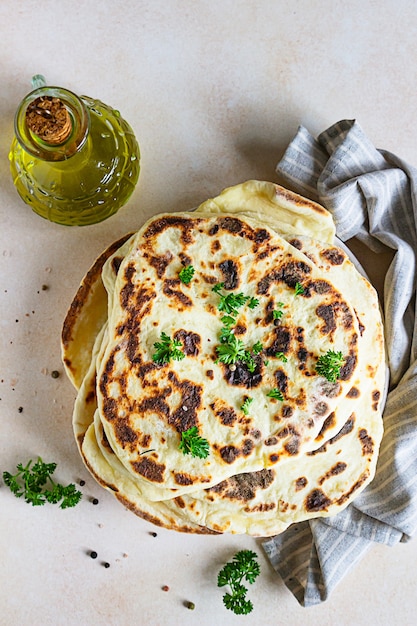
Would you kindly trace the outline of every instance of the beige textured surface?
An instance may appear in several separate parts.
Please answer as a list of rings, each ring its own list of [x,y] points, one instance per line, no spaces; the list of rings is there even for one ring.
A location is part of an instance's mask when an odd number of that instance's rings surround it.
[[[341,118],[356,118],[375,145],[395,152],[417,165],[417,146],[413,129],[415,110],[417,6],[408,0],[376,2],[284,1],[139,1],[84,3],[20,0],[0,2],[0,327],[0,470],[12,470],[17,462],[40,453],[46,461],[58,461],[57,477],[63,481],[86,480],[84,500],[76,509],[34,508],[16,499],[0,484],[0,626],[106,624],[121,626],[131,623],[162,626],[200,624],[306,625],[414,624],[417,546],[374,547],[323,606],[302,610],[269,566],[256,540],[240,537],[190,537],[161,530],[152,538],[153,527],[125,510],[87,476],[72,437],[70,416],[75,392],[64,376],[52,379],[50,370],[61,369],[59,341],[62,319],[81,278],[96,256],[114,239],[138,228],[146,218],[158,212],[190,209],[225,187],[252,178],[276,180],[274,166],[301,122],[315,134]],[[128,205],[107,222],[80,230],[52,225],[33,214],[19,199],[10,180],[7,154],[13,132],[13,115],[21,99],[30,89],[30,77],[40,71],[52,82],[118,107],[136,132],[142,151],[142,170],[138,186]],[[252,616],[237,618],[222,607],[222,590],[216,588],[216,573],[237,549],[254,548],[259,554],[263,573],[249,592],[256,606]],[[195,611],[185,609],[183,600],[195,601]],[[86,555],[93,548],[99,555],[95,562]],[[90,497],[99,497],[98,506],[91,505]],[[374,265],[370,273],[380,282]]]

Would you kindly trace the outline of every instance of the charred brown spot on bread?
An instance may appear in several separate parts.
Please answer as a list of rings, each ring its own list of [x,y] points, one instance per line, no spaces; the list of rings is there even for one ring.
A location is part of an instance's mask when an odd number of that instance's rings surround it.
[[[174,477],[175,483],[181,486],[188,486],[194,484],[194,479],[189,474],[181,472],[174,472]]]
[[[380,391],[379,390],[375,390],[372,394],[372,398],[373,402],[372,407],[374,411],[377,411],[378,410],[379,402],[381,395]]]
[[[114,429],[116,440],[120,444],[122,448],[130,447],[137,442],[138,438],[138,434],[130,427],[128,418],[123,419],[119,418],[115,423]]]
[[[173,259],[174,258],[171,252],[167,251],[164,255],[153,256],[148,259],[150,264],[156,271],[158,278],[160,279],[163,277],[168,266]]]
[[[254,448],[254,443],[252,439],[246,439],[243,441],[242,450],[242,455],[245,456],[249,456],[253,450]]]
[[[301,241],[299,239],[295,238],[294,238],[290,240],[289,241],[290,245],[291,245],[297,249],[300,250],[302,250],[303,245]]]
[[[268,294],[271,284],[275,283],[283,283],[294,290],[297,283],[302,283],[312,270],[311,266],[300,260],[290,260],[283,264],[280,268],[273,270],[264,276],[257,284],[257,293],[260,295],[264,295]]]
[[[183,306],[187,308],[191,308],[193,304],[191,298],[178,288],[181,284],[181,281],[178,279],[167,279],[163,281],[163,285],[162,289],[164,294],[170,298],[172,298],[178,304]]]
[[[111,262],[111,266],[114,273],[115,274],[117,274],[120,268],[121,264],[123,260],[123,257],[119,256],[115,256],[112,260]]]
[[[215,415],[223,425],[228,426],[233,426],[238,418],[236,411],[231,407],[221,400],[217,398],[217,400],[209,405]]]
[[[361,428],[363,429],[360,429],[358,435],[361,445],[362,449],[362,453],[364,456],[372,454],[374,449],[374,444],[372,439],[365,428]]]
[[[218,224],[214,224],[208,231],[208,233],[211,237],[212,236],[216,235],[219,231],[220,228]]]
[[[185,267],[192,265],[192,258],[185,253],[184,252],[180,252],[179,255],[178,254],[182,266]]]
[[[351,388],[346,395],[346,397],[351,398],[356,398],[360,396],[360,392],[358,388],[356,386],[352,386]]]
[[[327,472],[322,476],[318,479],[318,484],[321,485],[327,480],[342,473],[342,472],[346,470],[347,466],[348,465],[344,462],[338,462]]]
[[[277,369],[276,371],[275,369],[274,375],[276,383],[277,388],[285,395],[288,389],[288,378],[285,372],[281,369]]]
[[[277,437],[275,436],[271,436],[264,441],[264,445],[267,446],[272,446],[277,445],[279,441]]]
[[[296,206],[302,206],[304,210],[307,208],[313,212],[322,215],[327,215],[327,211],[324,207],[317,203],[301,196],[281,186],[282,185],[275,184],[275,194],[279,203],[279,198],[282,198],[286,200],[290,203]]]
[[[355,416],[353,412],[352,414],[337,434],[335,435],[327,442],[318,448],[314,450],[307,452],[307,456],[314,456],[318,454],[326,452],[328,446],[335,443],[344,436],[349,434],[353,430],[355,422]]]
[[[103,428],[100,425],[101,442],[108,452],[112,454],[115,454],[113,449],[110,444],[106,434]]]
[[[309,296],[313,292],[320,295],[326,294],[339,295],[332,286],[332,285],[325,280],[321,279],[317,279],[313,281],[309,281],[304,287],[305,291]]]
[[[343,365],[340,370],[339,379],[343,381],[346,381],[350,379],[356,367],[357,363],[357,358],[356,353],[351,353],[345,357],[345,361]]]
[[[103,402],[103,411],[105,419],[110,422],[114,420],[117,420],[118,416],[118,403],[114,398],[110,398],[104,397]]]
[[[346,259],[346,254],[339,248],[335,247],[333,248],[328,248],[320,251],[320,256],[327,261],[332,265],[337,266],[342,265]]]
[[[182,350],[186,356],[196,356],[200,353],[201,343],[201,336],[196,333],[182,329],[179,330],[174,333],[174,337],[175,339],[181,342],[183,347]]]
[[[306,361],[309,354],[309,352],[303,347],[297,351],[297,357],[300,362],[300,364],[305,364]]]
[[[351,487],[348,492],[345,493],[336,500],[337,505],[343,505],[346,501],[350,499],[355,492],[362,486],[369,476],[369,472],[367,469]]]
[[[290,327],[279,325],[273,328],[272,333],[272,339],[270,343],[265,346],[265,354],[269,357],[275,357],[276,354],[281,352],[285,355],[290,351],[292,335]]]
[[[239,273],[239,269],[238,265],[233,259],[227,259],[218,264],[218,266],[223,276],[224,289],[231,290],[238,288],[240,282]]]
[[[353,429],[355,422],[355,415],[353,412],[340,430],[335,436],[330,439],[330,443],[332,444],[337,441],[342,437],[350,433]]]
[[[225,463],[230,464],[232,464],[240,455],[240,449],[232,445],[228,445],[221,448],[220,449],[220,453],[221,457]]]
[[[254,240],[256,244],[264,243],[265,242],[270,240],[271,236],[266,229],[260,228],[255,230],[255,235]]]
[[[308,495],[305,500],[305,507],[306,511],[311,512],[317,512],[322,511],[327,509],[331,503],[331,501],[321,489],[316,488],[311,491]]]
[[[283,418],[289,418],[293,416],[294,410],[290,405],[283,405],[282,407],[281,414]]]
[[[320,384],[320,392],[325,396],[329,398],[334,398],[338,396],[341,392],[341,387],[340,383],[323,380]]]
[[[297,434],[293,434],[289,442],[288,442],[284,445],[284,449],[287,453],[290,456],[294,456],[298,454],[300,450],[300,438]]]
[[[359,328],[360,336],[363,336],[364,332],[365,332],[366,328],[362,322],[361,319],[355,309],[355,315],[357,319]]]
[[[168,229],[175,227],[181,231],[181,241],[185,244],[190,244],[193,240],[192,231],[200,224],[201,220],[197,218],[182,217],[175,215],[163,216],[152,221],[144,232],[142,237],[146,240],[154,239],[158,235]]]
[[[244,503],[254,499],[257,495],[257,491],[266,489],[270,486],[274,479],[274,472],[268,469],[264,469],[259,471],[240,474],[231,477],[206,491],[221,494],[222,499],[236,500]]]
[[[174,426],[179,433],[187,430],[192,427],[197,426],[198,422],[197,414],[202,405],[202,386],[194,383],[188,380],[179,380],[175,373],[171,371],[168,374],[168,378],[175,390],[180,393],[181,398],[177,409],[168,415],[168,423]]]
[[[303,489],[307,486],[308,482],[308,481],[306,477],[299,477],[295,482],[295,490],[298,491],[302,490]]]
[[[215,379],[214,378],[214,371],[210,369],[206,371],[206,376],[211,380]]]
[[[214,275],[204,274],[206,273],[201,273],[201,276],[202,278],[207,284],[212,285],[218,283],[218,277]]]
[[[219,251],[222,248],[221,243],[219,240],[214,240],[211,244],[211,251],[214,255],[214,253]]]
[[[326,432],[330,429],[334,427],[336,423],[336,416],[334,412],[331,412],[330,414],[324,421],[320,431],[317,436],[315,440],[319,441],[323,439]]]
[[[170,413],[169,404],[164,400],[171,392],[170,388],[166,388],[165,390],[157,392],[155,395],[149,396],[141,400],[138,404],[138,413],[142,414],[148,412],[155,413],[160,416],[168,417]]]
[[[329,405],[326,402],[322,401],[318,401],[313,407],[312,411],[313,417],[321,417],[327,413],[329,409]]]
[[[322,335],[326,335],[330,334],[336,330],[336,318],[333,304],[323,305],[316,307],[316,312],[317,316],[323,320],[324,324],[319,329]]]
[[[156,483],[162,483],[164,480],[164,474],[166,467],[165,465],[157,462],[152,459],[147,457],[144,457],[138,461],[131,461],[132,468],[136,473],[150,481]]]
[[[232,366],[228,365],[224,365],[224,377],[228,384],[245,388],[250,389],[257,387],[262,383],[262,375],[260,371],[260,366],[261,360],[258,354],[254,358],[256,365],[255,371],[250,372],[246,364],[238,362]]]
[[[94,391],[90,391],[86,394],[85,401],[87,405],[90,404],[91,404],[96,401],[96,396],[95,389]]]

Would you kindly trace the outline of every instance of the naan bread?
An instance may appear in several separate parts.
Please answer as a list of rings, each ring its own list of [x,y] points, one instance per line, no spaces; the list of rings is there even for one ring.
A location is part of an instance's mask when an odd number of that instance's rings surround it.
[[[164,214],[151,219],[139,232],[117,275],[113,307],[109,320],[109,339],[98,374],[98,406],[106,435],[117,456],[132,475],[153,484],[156,500],[159,486],[174,489],[177,494],[213,485],[234,474],[268,467],[315,447],[314,441],[341,397],[348,392],[358,361],[359,326],[354,311],[333,283],[322,274],[310,260],[276,233],[247,218],[224,216],[196,217],[192,214]],[[223,313],[218,309],[219,297],[211,288],[222,281],[226,292],[239,292],[258,301],[256,308],[243,307],[236,316],[235,332],[249,350],[260,341],[263,351],[253,357],[256,366],[253,372],[242,362],[230,365],[219,363],[216,349],[220,344]],[[160,366],[153,362],[155,346],[163,333],[179,340],[184,347],[185,359]],[[184,455],[179,448],[181,433],[195,426],[210,445],[210,454],[205,460]],[[315,373],[317,359],[329,350],[343,353],[345,363],[339,380],[333,384]],[[183,285],[177,276],[185,263],[191,263],[196,274],[189,285]],[[247,396],[252,399],[249,415],[245,415],[241,408]],[[267,396],[274,387],[282,391],[282,401]],[[273,320],[273,311],[279,308],[283,311],[282,320]],[[304,293],[296,296],[296,283],[303,284]]]
[[[269,183],[249,181],[204,204],[195,213],[165,214],[153,218],[138,232],[106,250],[86,276],[70,309],[63,331],[63,360],[73,384],[79,389],[73,416],[74,430],[83,459],[96,479],[134,512],[156,524],[187,532],[208,533],[231,532],[265,536],[282,532],[289,524],[311,517],[336,514],[372,480],[382,433],[381,413],[385,386],[385,364],[382,325],[375,292],[333,241],[332,223],[324,209]],[[256,365],[254,373],[239,361],[235,367],[217,362],[222,313],[218,311],[219,295],[211,289],[217,282],[225,282],[225,293],[243,293],[260,301],[256,308],[241,307],[237,316],[236,332],[248,349],[260,340],[263,352],[253,355]],[[180,433],[194,424],[211,446],[206,460],[179,452]],[[181,340],[186,357],[160,366],[152,358],[162,331]],[[316,374],[315,363],[329,349],[342,351],[346,362],[335,384]],[[265,196],[272,207],[277,198],[286,199],[273,230]],[[189,286],[178,280],[179,269],[191,263],[196,271]],[[269,398],[265,390],[279,388],[285,395],[283,402]],[[284,316],[274,322],[272,312],[278,302]],[[310,211],[315,238],[306,236]],[[315,239],[321,222],[327,243]],[[252,398],[248,415],[240,409],[245,399]],[[305,293],[295,296],[295,283],[302,283]],[[286,363],[275,356],[282,352],[288,357]]]

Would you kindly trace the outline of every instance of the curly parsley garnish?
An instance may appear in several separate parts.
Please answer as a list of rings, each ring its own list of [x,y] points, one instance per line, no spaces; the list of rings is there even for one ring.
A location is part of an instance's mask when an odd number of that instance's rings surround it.
[[[273,312],[273,319],[276,320],[280,320],[283,316],[284,312],[283,312],[282,308],[284,305],[284,303],[282,302],[278,302],[277,305],[278,308],[274,309]]]
[[[263,348],[263,346],[261,342],[259,341],[253,345],[252,350],[253,354],[259,354],[262,352]]]
[[[66,486],[54,482],[51,477],[57,468],[57,463],[44,463],[40,456],[32,466],[33,460],[29,460],[25,466],[20,462],[16,467],[17,471],[15,475],[7,471],[3,472],[3,480],[15,496],[19,498],[23,496],[26,502],[36,506],[44,505],[47,502],[54,504],[60,503],[62,509],[73,507],[79,502],[82,496],[81,492],[76,489],[74,484],[70,484]]]
[[[191,265],[189,265],[182,268],[179,273],[178,276],[181,282],[187,285],[190,283],[194,275],[195,271],[194,267]]]
[[[247,589],[241,582],[245,580],[252,585],[260,573],[260,567],[257,561],[257,554],[250,550],[241,550],[235,554],[232,561],[227,563],[221,570],[218,575],[217,583],[218,587],[229,585],[231,593],[227,593],[223,595],[223,602],[226,608],[233,611],[236,615],[249,614],[253,609],[253,604],[251,600],[246,599]]]
[[[234,335],[232,330],[228,329],[225,331],[221,331],[220,335],[222,343],[216,347],[216,350],[218,357],[215,362],[221,362],[228,365],[232,365],[238,362],[242,362],[247,365],[249,372],[253,373],[256,368],[256,363],[250,351],[246,349],[245,345],[242,340],[239,339]]]
[[[289,360],[283,352],[279,352],[275,354],[275,357],[279,359],[284,362],[286,362]]]
[[[244,361],[246,357],[246,350],[243,341],[236,337],[230,329],[228,336],[221,332],[222,341],[224,342],[215,347],[218,355],[216,362],[219,361],[229,365],[237,362],[238,361]]]
[[[305,290],[302,284],[298,282],[297,282],[295,286],[295,295],[301,295],[305,293]]]
[[[237,314],[239,309],[251,299],[249,296],[246,296],[242,293],[236,293],[230,292],[226,294],[221,293],[224,288],[224,283],[223,282],[215,284],[211,291],[217,293],[220,297],[220,301],[218,305],[219,311],[223,311],[227,314]]]
[[[276,399],[280,401],[284,401],[284,397],[282,392],[277,388],[274,388],[266,394],[269,397]]]
[[[249,397],[246,397],[241,407],[240,408],[242,412],[246,415],[250,414],[249,413],[249,408],[253,401],[253,398]]]
[[[179,341],[174,339],[171,339],[165,332],[161,332],[161,341],[153,343],[155,348],[156,348],[156,352],[153,356],[153,361],[160,365],[168,363],[170,359],[177,360],[181,360],[186,356],[182,351],[183,344]]]
[[[179,449],[185,454],[189,454],[195,457],[204,458],[208,457],[209,451],[209,445],[208,441],[200,436],[198,432],[198,428],[195,426],[181,433],[181,441],[179,445]]]
[[[332,382],[336,382],[339,377],[341,368],[343,365],[344,359],[341,351],[337,352],[330,350],[327,353],[319,357],[316,364],[316,370],[317,374],[324,376],[328,381]]]

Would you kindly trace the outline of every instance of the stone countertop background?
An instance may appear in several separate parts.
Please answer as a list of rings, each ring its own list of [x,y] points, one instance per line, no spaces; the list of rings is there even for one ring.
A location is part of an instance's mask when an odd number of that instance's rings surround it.
[[[413,119],[417,108],[417,5],[407,0],[297,1],[170,0],[74,3],[68,0],[2,0],[0,14],[0,469],[12,471],[18,461],[40,455],[47,461],[58,461],[56,477],[64,482],[86,481],[83,501],[76,508],[63,511],[51,506],[34,508],[17,499],[0,483],[0,626],[144,625],[160,626],[230,624],[326,626],[414,624],[417,605],[417,545],[413,542],[393,548],[375,546],[321,607],[302,609],[266,561],[258,540],[239,536],[203,537],[182,535],[156,528],[125,510],[115,499],[96,484],[84,468],[72,437],[71,414],[75,393],[63,374],[60,359],[60,330],[65,313],[80,280],[97,255],[116,238],[139,227],[151,215],[165,211],[188,210],[227,187],[251,178],[277,181],[274,167],[301,123],[315,135],[342,118],[356,118],[373,143],[417,165],[417,145]],[[36,73],[44,74],[49,82],[98,99],[120,110],[135,131],[142,152],[140,181],[128,204],[109,220],[94,226],[75,229],[52,224],[35,215],[18,197],[9,174],[8,152],[13,135],[13,115]],[[263,573],[249,592],[256,608],[250,616],[237,617],[225,609],[216,582],[218,570],[242,547],[257,550]],[[360,258],[379,287],[382,283],[384,265],[367,258]],[[88,557],[90,549],[99,552],[96,561]],[[194,612],[184,607],[187,600],[195,603]],[[60,378],[51,378],[51,370],[60,370]]]

